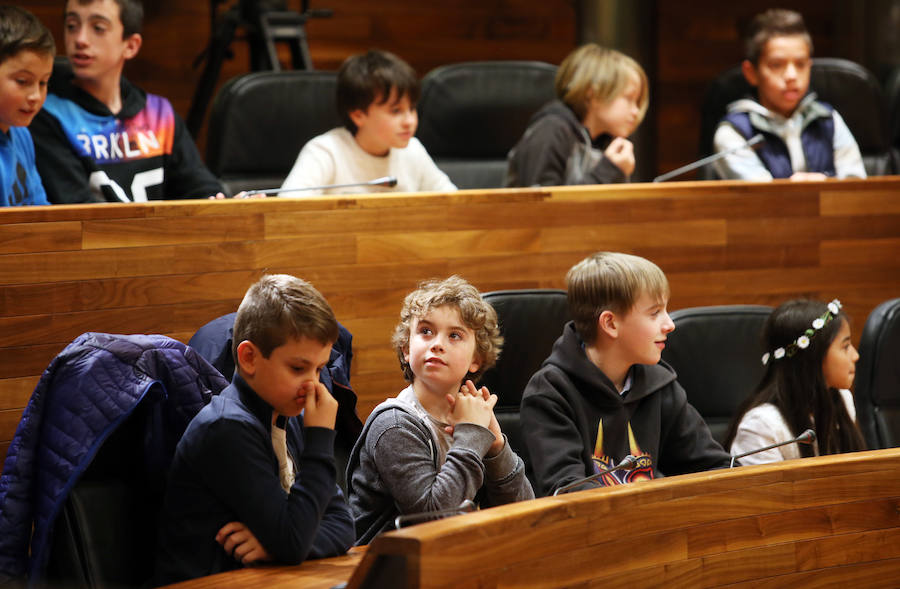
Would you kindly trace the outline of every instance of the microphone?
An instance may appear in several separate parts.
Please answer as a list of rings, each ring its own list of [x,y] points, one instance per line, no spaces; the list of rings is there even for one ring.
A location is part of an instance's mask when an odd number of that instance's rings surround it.
[[[638,464],[638,459],[634,456],[629,454],[616,465],[602,470],[588,477],[570,483],[559,488],[554,491],[553,496],[566,493],[575,488],[590,482],[593,482],[602,476],[619,470],[630,471],[636,468]]]
[[[813,429],[808,429],[794,439],[778,443],[773,444],[736,455],[731,456],[731,460],[729,468],[733,468],[735,460],[754,454],[795,443],[802,444],[813,444],[816,440],[816,435]]]
[[[264,189],[245,191],[247,196],[262,194],[269,196],[288,192],[318,190],[322,191],[331,189],[351,187],[376,186],[393,187],[397,185],[397,178],[393,176],[386,176],[369,181],[340,184],[335,184],[316,186],[302,187],[283,189],[279,188],[275,189]]]
[[[476,509],[476,505],[472,500],[466,499],[459,506],[438,510],[398,515],[394,520],[395,529],[399,529],[405,525],[433,519],[438,519],[445,516],[454,515],[471,512]]]
[[[706,157],[684,166],[678,168],[674,170],[656,177],[652,182],[662,182],[719,160],[735,152],[745,148],[754,146],[764,140],[763,134],[757,134],[752,137],[741,144],[724,151]]]

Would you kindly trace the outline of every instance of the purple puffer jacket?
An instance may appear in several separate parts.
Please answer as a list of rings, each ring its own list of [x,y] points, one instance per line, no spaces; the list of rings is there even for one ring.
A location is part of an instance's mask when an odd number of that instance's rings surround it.
[[[145,398],[152,406],[145,436],[142,461],[150,477],[163,477],[182,433],[194,415],[228,384],[221,374],[192,349],[177,341],[161,335],[115,335],[100,333],[84,333],[68,345],[45,370],[26,407],[8,451],[0,480],[0,582],[27,578],[29,585],[39,584],[46,564],[53,525],[71,489],[91,462],[101,445]]]

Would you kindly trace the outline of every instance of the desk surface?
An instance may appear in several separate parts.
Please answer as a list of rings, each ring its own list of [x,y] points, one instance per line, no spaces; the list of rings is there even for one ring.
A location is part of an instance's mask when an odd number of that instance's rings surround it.
[[[347,582],[366,551],[364,547],[352,548],[347,555],[333,558],[307,561],[297,567],[279,566],[267,566],[253,567],[205,577],[168,586],[171,589],[242,589],[250,587],[265,587],[269,589],[329,589]]]

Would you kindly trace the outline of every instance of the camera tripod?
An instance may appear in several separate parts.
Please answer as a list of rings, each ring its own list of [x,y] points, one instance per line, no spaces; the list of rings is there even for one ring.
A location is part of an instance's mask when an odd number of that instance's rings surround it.
[[[225,59],[233,57],[230,47],[240,27],[245,30],[250,52],[250,63],[252,71],[280,71],[281,65],[277,54],[276,43],[281,42],[289,44],[293,69],[313,69],[307,41],[306,22],[311,18],[326,18],[332,16],[332,11],[327,9],[309,9],[309,0],[302,0],[301,12],[288,10],[284,0],[237,0],[220,15],[218,8],[225,0],[210,0],[210,41],[207,47],[197,58],[194,63],[195,68],[205,61],[185,122],[190,133],[195,137],[201,128]]]

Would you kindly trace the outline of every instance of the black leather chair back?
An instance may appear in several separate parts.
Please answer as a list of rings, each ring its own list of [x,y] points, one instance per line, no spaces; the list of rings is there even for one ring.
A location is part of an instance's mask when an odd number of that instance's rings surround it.
[[[206,155],[207,165],[232,194],[247,189],[279,188],[290,171],[303,146],[308,140],[342,124],[335,105],[336,73],[323,71],[267,71],[245,74],[229,80],[217,94],[210,116]]]
[[[862,332],[859,349],[860,358],[856,367],[855,400],[857,408],[857,419],[870,450],[900,446],[900,297],[879,304],[869,315]]]
[[[559,338],[569,317],[566,294],[565,290],[536,289],[532,290],[509,290],[489,292],[482,295],[497,311],[500,329],[505,341],[502,353],[496,365],[484,373],[480,383],[499,396],[495,411],[501,429],[506,435],[511,447],[525,461],[528,478],[533,481],[531,468],[520,420],[520,407],[522,395],[529,380],[550,354],[554,342]]]
[[[554,86],[556,67],[548,63],[529,61],[488,61],[460,63],[438,67],[424,77],[418,106],[419,122],[417,136],[437,164],[459,188],[495,188],[505,186],[507,152],[514,146],[526,129],[530,118],[541,106],[555,97]]]
[[[688,308],[673,311],[670,315],[677,328],[669,334],[662,358],[676,370],[679,383],[685,388],[690,403],[695,407],[707,423],[714,437],[721,443],[738,407],[760,381],[764,373],[761,358],[765,351],[761,341],[762,328],[773,308],[767,306],[749,305],[729,305]]]
[[[889,133],[887,104],[880,84],[873,74],[863,67],[853,62],[838,58],[814,58],[811,70],[810,89],[818,94],[818,99],[832,105],[842,116],[859,146],[868,175],[883,175],[895,173]],[[713,154],[713,136],[720,121],[725,114],[728,104],[747,95],[755,95],[755,91],[744,78],[739,65],[724,72],[715,79],[707,90],[701,114],[700,156]],[[711,166],[707,166],[700,171],[700,177],[706,179],[716,178]]]
[[[153,577],[156,546],[156,525],[164,491],[164,480],[149,480],[141,461],[147,413],[143,402],[101,446],[91,464],[72,489],[55,523],[46,572],[48,587],[126,588],[148,587]]]
[[[885,86],[885,93],[889,111],[890,126],[891,132],[891,141],[894,152],[895,162],[894,172],[900,173],[900,66],[893,68],[886,81]]]

